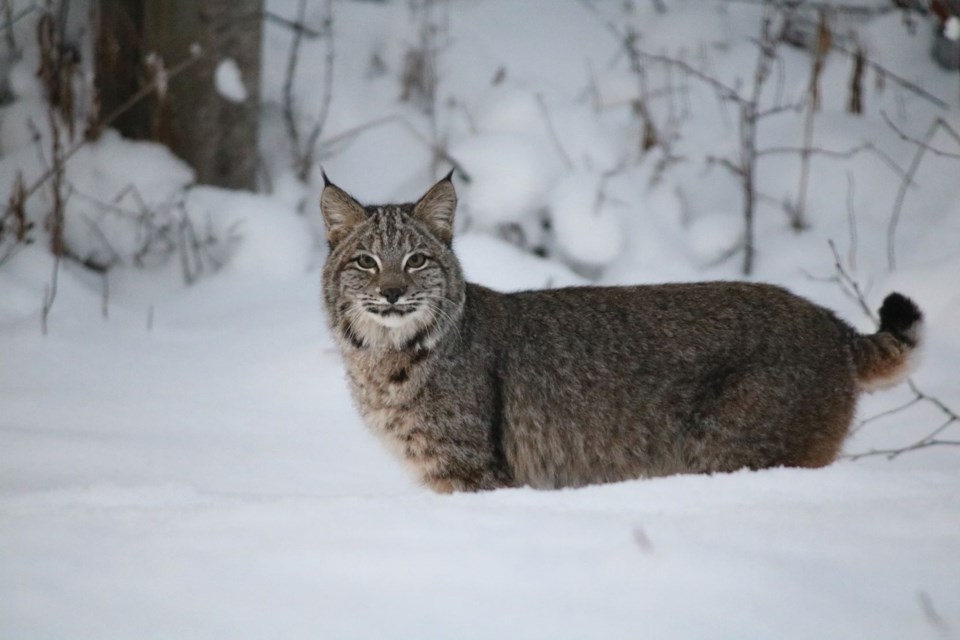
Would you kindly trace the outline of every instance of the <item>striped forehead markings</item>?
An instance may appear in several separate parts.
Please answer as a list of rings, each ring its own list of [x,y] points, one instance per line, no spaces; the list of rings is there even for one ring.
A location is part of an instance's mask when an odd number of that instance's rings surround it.
[[[374,245],[370,249],[375,250],[388,247],[407,249],[410,243],[409,236],[421,236],[415,225],[412,225],[409,217],[402,206],[392,205],[376,205],[368,207],[368,218],[370,222],[369,233],[372,232]]]

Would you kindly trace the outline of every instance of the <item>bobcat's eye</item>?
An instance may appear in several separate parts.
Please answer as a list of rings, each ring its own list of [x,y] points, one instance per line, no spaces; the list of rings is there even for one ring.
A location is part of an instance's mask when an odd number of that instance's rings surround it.
[[[368,270],[373,270],[377,269],[377,263],[374,257],[368,254],[363,253],[359,255],[356,259],[357,264],[361,269]]]
[[[405,265],[407,269],[416,270],[421,268],[425,266],[427,258],[424,254],[420,253],[414,253],[409,256],[406,261]]]

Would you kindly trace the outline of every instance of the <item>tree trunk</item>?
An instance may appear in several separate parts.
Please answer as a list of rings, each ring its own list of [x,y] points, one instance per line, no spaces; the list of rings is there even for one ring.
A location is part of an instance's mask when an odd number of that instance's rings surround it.
[[[152,80],[157,69],[149,64],[148,56],[155,53],[167,69],[189,57],[196,46],[202,51],[201,59],[170,80],[165,93],[158,93],[116,121],[114,125],[125,136],[137,139],[151,139],[165,144],[194,169],[199,182],[228,188],[255,189],[256,183],[258,117],[259,113],[262,0],[99,0],[96,65],[97,85],[101,114],[107,114]],[[246,96],[238,102],[236,94],[227,98],[218,91],[215,76],[218,66],[231,60],[239,70]]]

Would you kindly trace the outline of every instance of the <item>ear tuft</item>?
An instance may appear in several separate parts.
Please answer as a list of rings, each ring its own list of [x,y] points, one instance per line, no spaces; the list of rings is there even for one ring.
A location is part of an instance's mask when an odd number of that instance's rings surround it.
[[[364,209],[355,199],[346,192],[332,183],[324,172],[323,176],[325,183],[321,196],[320,205],[326,229],[328,243],[332,249],[341,240],[357,225],[363,222],[367,218]]]
[[[415,204],[413,218],[425,224],[442,242],[449,246],[452,242],[454,216],[457,203],[457,196],[452,180],[453,170],[438,182]]]

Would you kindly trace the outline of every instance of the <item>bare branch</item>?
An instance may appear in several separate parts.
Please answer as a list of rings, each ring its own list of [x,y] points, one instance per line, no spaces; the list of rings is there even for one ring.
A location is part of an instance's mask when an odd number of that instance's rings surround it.
[[[934,405],[942,412],[950,417],[954,421],[960,420],[960,416],[957,413],[936,397],[930,396],[919,389],[912,379],[908,379],[907,383],[912,392],[919,398]]]
[[[0,25],[0,31],[6,31],[11,30],[14,24],[34,11],[38,8],[35,3],[27,6],[15,13],[12,13],[12,6],[9,0],[4,0],[4,8],[5,20],[3,25]]]
[[[323,140],[323,147],[328,149],[337,145],[348,143],[361,134],[365,132],[393,122],[396,122],[403,119],[399,114],[390,114],[350,128]]]
[[[269,11],[265,11],[262,16],[266,21],[273,22],[279,25],[287,28],[296,33],[300,33],[305,37],[312,39],[321,37],[323,33],[305,25],[302,18],[296,21],[291,20],[273,12]]]
[[[434,153],[436,157],[450,164],[464,181],[468,183],[472,181],[471,175],[464,169],[461,163],[457,160],[442,146],[431,142],[429,138],[416,129],[411,123],[402,117],[398,117],[396,121],[408,131],[418,140]]]
[[[759,109],[757,112],[757,119],[763,119],[771,116],[790,111],[799,111],[802,107],[802,102],[787,104],[780,104],[764,109]]]
[[[854,205],[855,181],[852,171],[848,170],[846,173],[847,181],[847,194],[846,203],[848,227],[848,231],[850,239],[850,245],[848,251],[848,263],[852,269],[856,270],[856,262],[858,239],[857,225]]]
[[[806,111],[804,120],[803,137],[803,148],[800,159],[800,176],[796,200],[790,207],[791,225],[797,230],[805,229],[807,225],[806,218],[806,200],[809,181],[811,152],[813,140],[815,120],[815,114],[819,110],[821,101],[820,86],[820,81],[827,53],[832,39],[827,12],[823,10],[819,10],[817,34],[814,50],[810,77],[807,90]]]
[[[890,79],[903,88],[920,97],[930,102],[941,109],[949,109],[948,103],[914,83],[894,73],[882,65],[864,56],[863,57],[863,63]],[[838,51],[854,59],[859,54],[855,51],[852,51],[840,44],[834,41],[831,45],[831,49]]]
[[[713,88],[724,99],[732,101],[743,105],[747,100],[735,89],[730,87],[714,77],[703,72],[683,60],[663,55],[646,52],[638,48],[637,53],[641,56],[649,60],[675,66],[690,75],[704,82]]]
[[[457,175],[465,182],[470,183],[473,179],[460,162],[441,146],[435,145],[408,120],[399,114],[390,114],[350,128],[323,140],[321,145],[324,149],[329,150],[338,145],[348,144],[355,138],[369,130],[392,124],[397,124],[407,131],[419,142],[441,159],[448,163],[457,171]]]
[[[909,142],[915,145],[925,147],[927,151],[937,156],[960,160],[960,153],[948,152],[934,147],[923,140],[910,136],[901,129],[893,122],[885,111],[881,111],[881,115],[888,126],[898,135],[901,140]],[[939,117],[934,120],[938,127],[948,132],[957,142],[960,146],[960,135],[942,118]]]
[[[306,180],[314,160],[317,142],[322,132],[329,114],[333,93],[334,66],[335,58],[332,0],[326,0],[323,24],[326,35],[326,50],[324,58],[324,81],[320,109],[303,151],[299,171],[301,180]]]
[[[922,398],[915,396],[908,401],[891,409],[883,411],[861,420],[859,422],[856,426],[851,429],[851,434],[855,433],[867,425],[881,419],[907,409],[922,401]]]
[[[21,57],[21,51],[16,42],[13,26],[19,21],[37,9],[37,5],[34,3],[14,13],[12,0],[3,0],[3,6],[4,24],[0,26],[0,30],[4,33],[9,56],[11,60],[19,60]]]
[[[574,165],[569,155],[566,151],[552,123],[547,105],[542,94],[538,92],[535,96],[539,107],[543,116],[546,128],[551,139],[568,169],[572,169]]]
[[[842,266],[839,254],[833,241],[827,240],[834,258],[834,266],[836,274],[836,279],[845,293],[855,301],[863,312],[875,325],[879,325],[879,320],[868,304],[865,296],[857,280],[850,275]]]
[[[892,271],[896,268],[895,251],[895,235],[909,184],[913,179],[926,153],[929,149],[929,143],[939,128],[941,119],[937,118],[932,122],[925,135],[922,144],[918,144],[917,148],[906,174],[900,185],[888,225],[887,244],[888,268]]]
[[[293,99],[293,86],[295,74],[299,58],[301,40],[304,34],[303,30],[294,30],[288,55],[282,93],[283,97],[283,114],[288,136],[296,157],[299,157],[300,135],[294,112]],[[297,12],[297,24],[303,24],[306,10],[306,0],[299,0]]]
[[[291,148],[294,168],[300,181],[306,181],[314,163],[317,150],[317,143],[322,133],[328,117],[332,101],[335,54],[334,41],[332,0],[326,0],[322,33],[305,27],[306,0],[298,0],[296,21],[286,21],[293,32],[288,55],[282,91],[282,105],[284,122]],[[294,97],[294,85],[303,37],[312,33],[325,36],[324,73],[319,111],[309,132],[304,140],[298,123]]]
[[[926,592],[921,590],[917,592],[918,601],[925,618],[932,628],[936,629],[940,633],[945,636],[949,634],[950,629],[943,617],[938,613],[934,606],[930,595]]]
[[[960,440],[947,440],[934,438],[929,435],[909,445],[900,448],[878,449],[873,449],[866,452],[844,456],[849,459],[855,461],[865,457],[869,457],[881,455],[886,456],[888,460],[892,460],[905,453],[935,446],[960,446]],[[948,420],[935,431],[939,433],[957,421],[952,420]]]
[[[706,159],[708,164],[718,164],[728,170],[739,179],[743,178],[744,172],[742,167],[737,165],[731,160],[728,158],[709,155]]]
[[[838,159],[849,159],[859,154],[868,152],[875,155],[900,177],[907,180],[908,186],[914,186],[913,182],[905,170],[898,165],[888,154],[871,142],[864,142],[859,145],[843,151],[827,149],[816,147],[772,147],[756,151],[758,156],[796,154],[801,156],[805,154],[816,155]]]
[[[819,1],[811,0],[724,0],[729,3],[770,6],[780,9],[794,9],[801,6],[807,8],[820,10],[824,9],[842,12],[847,12],[859,14],[880,15],[896,10],[895,2],[886,7],[865,6],[858,3],[843,4],[832,0]]]

